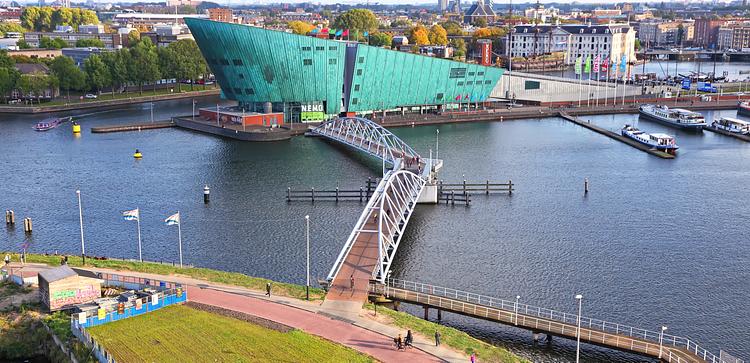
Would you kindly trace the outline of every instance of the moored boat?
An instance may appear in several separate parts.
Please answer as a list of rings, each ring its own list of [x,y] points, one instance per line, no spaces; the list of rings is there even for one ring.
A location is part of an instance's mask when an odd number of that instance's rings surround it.
[[[714,120],[711,125],[711,127],[733,133],[737,134],[748,135],[750,134],[750,122],[741,120],[735,118],[727,117],[722,117],[718,120]]]
[[[703,127],[707,125],[703,116],[699,113],[683,109],[671,109],[666,106],[646,105],[642,105],[639,109],[640,116],[662,123],[666,125],[688,130],[702,130]]]
[[[750,118],[750,103],[748,102],[740,102],[738,105],[737,113],[738,115],[749,116]]]
[[[62,124],[71,120],[72,120],[72,117],[64,117],[60,118],[49,118],[39,122],[33,127],[34,130],[39,131],[47,131],[57,127]]]
[[[652,148],[670,153],[674,153],[679,148],[676,144],[675,138],[669,135],[661,133],[656,133],[650,134],[642,131],[630,125],[625,125],[621,131],[622,136],[627,137]]]

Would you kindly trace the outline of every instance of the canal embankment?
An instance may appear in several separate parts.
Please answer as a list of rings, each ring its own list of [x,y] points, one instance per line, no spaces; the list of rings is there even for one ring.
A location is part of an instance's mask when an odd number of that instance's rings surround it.
[[[155,129],[170,128],[175,126],[175,123],[171,120],[160,120],[162,121],[137,123],[122,125],[104,126],[91,128],[91,133],[105,133],[122,132],[139,131]]]
[[[709,125],[704,127],[704,130],[731,137],[747,142],[750,142],[750,136],[748,135],[734,133],[714,127]]]

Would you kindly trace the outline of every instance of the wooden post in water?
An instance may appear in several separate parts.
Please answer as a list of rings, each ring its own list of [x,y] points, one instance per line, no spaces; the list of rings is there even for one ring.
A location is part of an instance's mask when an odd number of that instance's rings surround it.
[[[455,195],[454,193],[456,192],[452,191],[451,192],[451,197],[452,205],[455,205]]]
[[[363,189],[364,188],[360,187],[359,192],[359,200],[361,204],[363,201]]]
[[[339,200],[339,189],[340,188],[336,187],[335,192],[335,200],[338,204]]]
[[[464,178],[463,183],[463,192],[466,193],[466,181]]]
[[[313,203],[315,199],[315,197],[314,188],[315,187],[311,188],[311,199]]]
[[[287,189],[287,202],[290,202],[291,200],[291,189],[289,186]]]
[[[585,178],[584,181],[584,194],[588,194],[589,190],[589,183],[588,178]]]
[[[28,218],[24,218],[24,232],[27,234],[31,234],[32,232],[32,222],[31,218],[27,217]]]
[[[487,179],[486,182],[486,195],[489,195],[489,179]]]
[[[15,224],[15,218],[14,211],[12,210],[6,210],[6,218],[5,220],[7,225],[11,226]]]
[[[513,183],[512,185],[512,180],[509,180],[508,187],[509,195],[512,195],[512,191],[513,187],[512,189]]]

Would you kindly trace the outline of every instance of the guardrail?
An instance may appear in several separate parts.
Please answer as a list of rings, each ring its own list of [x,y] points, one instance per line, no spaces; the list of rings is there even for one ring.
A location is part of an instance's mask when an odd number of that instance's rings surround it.
[[[74,336],[80,340],[85,346],[91,349],[94,355],[100,363],[116,363],[116,361],[112,355],[100,344],[82,327],[76,324],[75,321],[71,320],[71,330]]]
[[[391,289],[401,289],[407,291],[426,295],[426,303],[432,298],[431,304],[445,304],[453,308],[452,303],[435,299],[443,298],[473,305],[476,313],[476,306],[485,309],[484,314],[489,316],[490,312],[487,308],[497,310],[496,316],[498,320],[508,320],[501,317],[506,316],[516,319],[515,324],[520,320],[523,326],[533,322],[538,327],[547,327],[549,331],[554,331],[564,335],[569,335],[565,332],[566,326],[569,331],[571,325],[576,329],[579,317],[578,315],[516,302],[448,288],[392,278],[388,278],[384,287],[386,295],[395,292]],[[581,316],[580,321],[580,326],[588,330],[588,340],[653,355],[654,346],[670,346],[684,350],[694,356],[705,361],[715,363],[730,363],[713,354],[701,347],[694,341],[688,338],[597,319]],[[670,350],[669,357],[662,358],[671,362],[689,362],[685,358],[681,358]],[[621,346],[619,341],[623,338],[629,338],[630,348]],[[745,363],[740,360],[730,362]],[[459,306],[467,310],[468,306]]]

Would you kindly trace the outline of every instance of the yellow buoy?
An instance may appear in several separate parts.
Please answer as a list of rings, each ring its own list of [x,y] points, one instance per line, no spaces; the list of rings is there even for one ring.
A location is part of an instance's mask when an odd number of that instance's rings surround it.
[[[77,134],[81,132],[81,126],[77,123],[74,122],[72,126],[72,130],[74,134]]]
[[[137,149],[136,149],[134,154],[133,155],[134,158],[137,159],[141,159],[142,157],[142,156],[141,152]]]

